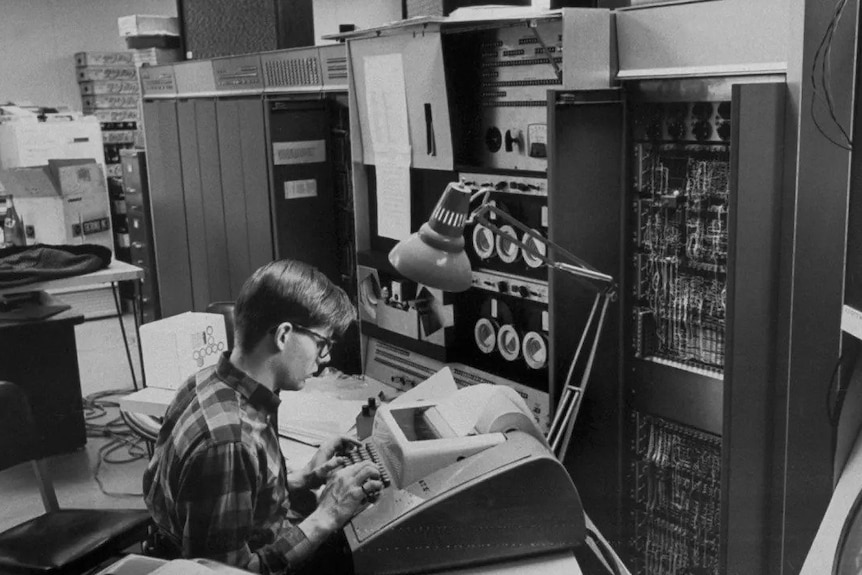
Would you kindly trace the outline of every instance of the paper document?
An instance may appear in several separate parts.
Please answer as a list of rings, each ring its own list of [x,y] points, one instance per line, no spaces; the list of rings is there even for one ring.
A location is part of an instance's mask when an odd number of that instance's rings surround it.
[[[346,434],[355,424],[355,420],[365,402],[361,400],[342,400],[325,393],[296,391],[294,392],[284,392],[280,394],[281,402],[278,412],[278,433],[283,436],[313,445],[319,445],[330,437]]]
[[[367,113],[375,156],[381,152],[403,152],[409,150],[410,146],[406,92],[402,55],[398,53],[371,56],[365,56],[364,67],[366,90]]]
[[[395,405],[406,402],[422,400],[442,399],[457,391],[458,387],[455,381],[450,368],[444,367],[427,379],[413,388],[394,399],[391,404]]]
[[[387,153],[377,153],[376,186],[378,236],[399,240],[407,239],[411,232],[410,161],[409,152],[406,156]]]
[[[410,233],[410,183],[411,147],[405,82],[402,55],[397,53],[364,57],[367,114],[376,173],[376,186],[378,235],[397,240],[406,239]]]

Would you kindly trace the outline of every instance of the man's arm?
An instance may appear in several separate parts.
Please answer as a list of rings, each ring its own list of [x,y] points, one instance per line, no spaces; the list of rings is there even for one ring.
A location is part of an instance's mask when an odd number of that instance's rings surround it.
[[[254,454],[242,443],[226,443],[212,446],[196,454],[183,471],[175,508],[183,525],[182,544],[184,557],[205,557],[231,565],[262,573],[289,571],[304,563],[319,545],[347,522],[364,502],[365,494],[362,488],[378,490],[382,487],[376,467],[368,462],[349,466],[337,471],[322,492],[317,509],[296,527],[286,522],[274,541],[251,551],[249,541],[255,532],[253,506],[257,493],[258,465]]]
[[[265,546],[257,551],[262,567],[261,572],[271,572],[288,571],[297,565],[297,550],[302,550],[301,560],[305,559],[328,538],[343,527],[365,502],[367,494],[378,492],[383,486],[379,479],[379,473],[375,465],[369,462],[365,462],[345,467],[336,471],[321,493],[318,507],[304,520],[297,526],[306,538],[298,548],[292,540],[293,533],[287,530],[279,534],[273,544]]]
[[[183,470],[175,507],[179,523],[183,525],[182,550],[184,557],[204,557],[234,566],[258,572],[268,573],[265,567],[261,570],[258,556],[250,551],[249,542],[257,531],[254,521],[254,503],[257,496],[259,476],[258,462],[254,453],[240,442],[231,442],[211,446],[195,454]],[[280,551],[284,556],[283,565],[288,566],[301,564],[313,551],[314,547],[301,530],[293,526],[287,526],[278,533]]]

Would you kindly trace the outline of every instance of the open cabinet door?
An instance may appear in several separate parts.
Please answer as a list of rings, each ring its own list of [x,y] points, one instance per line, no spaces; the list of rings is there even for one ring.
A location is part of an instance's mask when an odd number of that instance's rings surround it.
[[[730,206],[728,222],[728,264],[724,404],[722,440],[722,470],[722,494],[721,547],[722,573],[767,573],[768,529],[772,459],[772,412],[774,404],[774,366],[776,350],[783,164],[785,84],[779,82],[734,84],[732,89]]]

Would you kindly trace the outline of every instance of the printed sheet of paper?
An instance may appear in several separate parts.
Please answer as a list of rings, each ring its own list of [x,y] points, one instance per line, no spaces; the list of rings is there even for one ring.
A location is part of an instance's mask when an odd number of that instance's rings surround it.
[[[376,178],[378,235],[397,240],[407,239],[411,232],[410,226],[411,216],[410,185],[410,157],[409,152],[405,155],[383,154],[377,152]]]
[[[401,54],[385,54],[364,58],[367,112],[375,161],[377,184],[377,213],[378,235],[398,240],[407,238],[410,233],[410,184],[409,169],[411,162],[411,151],[404,72]]]
[[[400,53],[364,57],[364,65],[366,92],[367,112],[375,158],[382,153],[402,153],[410,149],[409,129],[407,107],[406,90],[402,58]]]

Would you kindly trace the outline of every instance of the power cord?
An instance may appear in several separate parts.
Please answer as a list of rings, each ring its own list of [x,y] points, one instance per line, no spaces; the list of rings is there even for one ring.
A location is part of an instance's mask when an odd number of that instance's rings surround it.
[[[103,464],[115,465],[131,463],[148,457],[146,448],[142,439],[132,431],[119,413],[118,398],[133,391],[116,389],[93,393],[85,397],[83,401],[86,432],[88,438],[108,439],[106,443],[99,448],[96,463],[93,470],[94,479],[104,495],[112,497],[140,497],[144,494],[139,492],[111,491],[106,488],[100,475]],[[107,417],[111,417],[106,421],[100,421]]]

